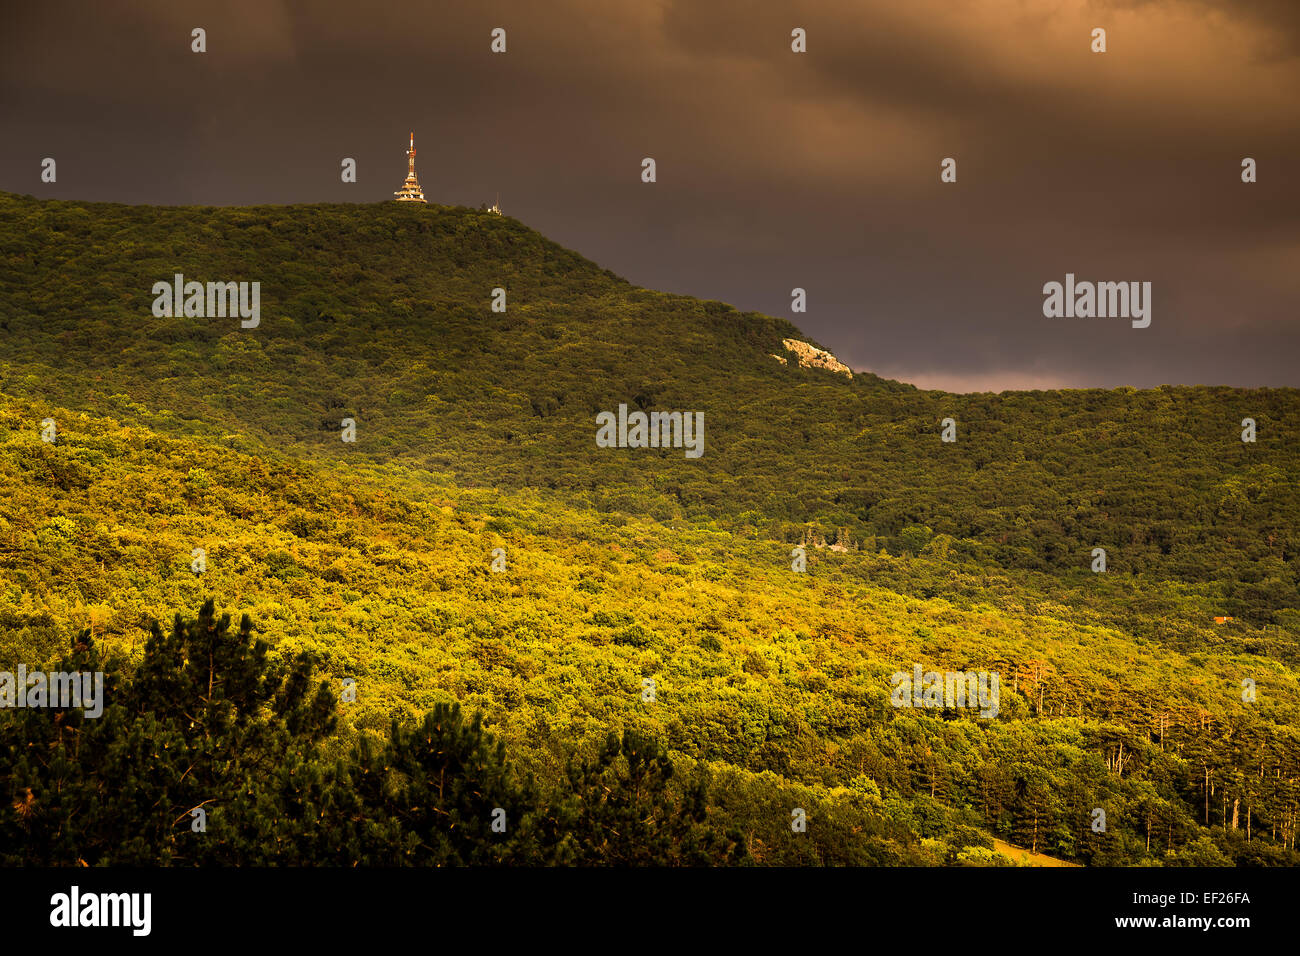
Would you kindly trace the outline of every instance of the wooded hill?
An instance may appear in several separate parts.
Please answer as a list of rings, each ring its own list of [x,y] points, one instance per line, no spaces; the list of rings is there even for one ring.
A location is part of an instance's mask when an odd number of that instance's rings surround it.
[[[598,761],[609,732],[656,741],[677,768],[663,798],[678,808],[701,796],[704,857],[765,862],[989,863],[993,836],[1080,863],[1294,863],[1300,747],[1296,732],[1300,558],[1300,392],[1209,387],[953,395],[799,367],[781,340],[806,337],[786,321],[636,288],[512,220],[467,209],[394,205],[198,209],[39,201],[0,193],[0,668],[54,661],[84,627],[129,683],[144,659],[148,627],[215,597],[218,612],[247,613],[277,662],[306,651],[336,694],[345,676],[358,681],[355,703],[335,702],[339,723],[318,735],[324,763],[369,739],[393,742],[392,719],[414,721],[440,702],[483,713],[538,808],[570,805],[569,757]],[[676,450],[596,449],[594,415],[618,407],[705,412],[706,454],[692,461]],[[1001,710],[992,722],[965,711],[892,708],[890,674],[913,668],[1000,672]],[[154,317],[152,287],[179,272],[196,281],[261,281],[261,325],[247,330],[232,318]],[[29,844],[52,778],[20,760],[16,716],[0,756],[10,846]],[[168,843],[189,836],[188,818],[136,851],[135,859],[197,859]],[[360,843],[302,849],[301,860],[378,859]],[[601,862],[552,839],[536,861]],[[60,787],[106,785],[91,765],[65,768]],[[210,815],[215,835],[238,817],[227,801]],[[808,573],[791,571],[791,547],[808,542]],[[791,808],[807,810],[808,833],[790,832]],[[957,420],[958,442],[939,441],[944,417]],[[1107,573],[1091,572],[1093,548],[1107,549]],[[340,441],[341,419],[356,420],[356,443]],[[493,288],[506,288],[507,312],[490,310]],[[1257,421],[1258,441],[1240,441],[1244,417]],[[353,815],[397,813],[379,800]],[[205,551],[205,573],[191,573],[194,548]],[[1106,809],[1106,832],[1091,830],[1095,808]],[[503,548],[507,570],[491,572],[493,549]],[[41,440],[45,418],[57,423],[57,441]]]

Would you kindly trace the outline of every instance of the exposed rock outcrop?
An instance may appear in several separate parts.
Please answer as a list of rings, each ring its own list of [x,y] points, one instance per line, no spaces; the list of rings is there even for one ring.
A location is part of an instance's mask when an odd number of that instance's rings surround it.
[[[784,339],[783,344],[786,349],[796,355],[800,366],[808,368],[820,368],[845,375],[852,379],[852,371],[829,352],[814,347],[808,343],[793,339]]]

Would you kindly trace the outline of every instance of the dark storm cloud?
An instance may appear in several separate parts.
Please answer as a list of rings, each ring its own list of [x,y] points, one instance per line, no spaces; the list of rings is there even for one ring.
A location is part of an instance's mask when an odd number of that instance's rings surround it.
[[[405,132],[416,130],[421,182],[432,200],[476,205],[500,193],[507,212],[638,283],[789,317],[851,365],[934,387],[995,388],[1164,383],[1299,384],[1300,193],[1297,187],[1300,4],[1219,0],[1032,3],[828,0],[777,6],[732,0],[663,2],[339,3],[30,4],[0,30],[0,188],[37,195],[164,204],[388,200],[403,176]],[[1044,319],[1041,287],[1071,271],[1083,279],[1152,281],[1153,325],[1138,331],[1121,321]],[[39,184],[39,160],[58,157],[59,184]],[[808,289],[809,314],[789,316],[790,289]],[[341,157],[357,157],[360,183],[339,183]],[[1241,157],[1259,160],[1260,183],[1239,183]],[[641,157],[657,158],[659,183],[639,183]],[[489,53],[489,30],[507,28],[509,53]],[[189,52],[191,27],[208,29],[208,54]],[[939,160],[957,158],[958,183],[939,183]],[[1107,28],[1109,53],[1090,53],[1090,29]],[[792,27],[808,30],[808,54],[790,53]]]
[[[1198,15],[1213,17],[1218,16],[1228,23],[1254,25],[1258,30],[1260,37],[1259,55],[1271,57],[1292,57],[1300,55],[1300,4],[1292,0],[1099,0],[1098,6],[1105,9],[1165,12],[1176,4],[1197,8]]]

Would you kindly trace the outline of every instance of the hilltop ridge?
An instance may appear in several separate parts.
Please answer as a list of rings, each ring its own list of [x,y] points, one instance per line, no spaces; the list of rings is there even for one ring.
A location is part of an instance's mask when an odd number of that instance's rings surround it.
[[[959,395],[923,391],[873,376],[778,364],[787,340],[809,341],[790,321],[636,287],[512,219],[465,208],[398,204],[215,208],[130,206],[37,200],[0,193],[0,328],[7,350],[0,362],[0,389],[250,449],[266,446],[316,458],[403,464],[461,485],[563,488],[601,509],[641,508],[655,515],[718,520],[796,542],[808,530],[870,549],[915,550],[937,535],[952,539],[955,554],[1004,567],[1086,575],[1093,547],[1107,547],[1113,571],[1211,585],[1216,608],[1259,625],[1284,625],[1280,613],[1300,607],[1300,464],[1291,452],[1300,391],[1190,387]],[[594,454],[595,415],[628,407],[698,410],[708,419],[708,449],[698,461]],[[242,330],[237,320],[152,316],[150,288],[178,272],[196,280],[262,281],[262,322]],[[338,440],[343,418],[356,422],[356,443]],[[1241,420],[1258,423],[1256,443],[1241,442]],[[956,442],[939,440],[945,418],[956,422]],[[505,312],[492,311],[495,289],[504,289]]]

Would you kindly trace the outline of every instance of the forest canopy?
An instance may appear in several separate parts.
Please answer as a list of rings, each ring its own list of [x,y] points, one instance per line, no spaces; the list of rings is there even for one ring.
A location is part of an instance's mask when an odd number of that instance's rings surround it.
[[[442,206],[144,207],[0,198],[0,670],[83,662],[108,674],[108,709],[95,721],[56,711],[0,711],[0,840],[7,863],[731,863],[992,864],[999,839],[1073,863],[1122,865],[1295,864],[1299,768],[1300,392],[1211,386],[955,395],[801,366],[782,341],[807,339],[789,321],[635,287],[507,217]],[[619,408],[703,412],[708,440],[699,459],[673,449],[597,448],[595,416]],[[151,287],[179,272],[200,281],[261,282],[261,322],[153,315]],[[891,674],[924,670],[1000,675],[998,715],[891,704]],[[214,697],[196,675],[196,647],[227,647],[230,684]],[[459,755],[446,805],[421,790],[449,751]],[[292,822],[309,810],[333,821],[330,839]],[[207,809],[206,840],[192,840],[190,810]],[[639,820],[636,839],[600,836]],[[491,311],[492,289],[507,289],[506,312]],[[956,421],[956,442],[941,441],[942,419]],[[506,836],[492,830],[494,809],[506,810]]]

